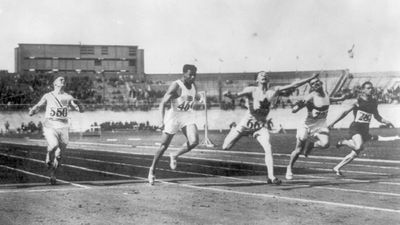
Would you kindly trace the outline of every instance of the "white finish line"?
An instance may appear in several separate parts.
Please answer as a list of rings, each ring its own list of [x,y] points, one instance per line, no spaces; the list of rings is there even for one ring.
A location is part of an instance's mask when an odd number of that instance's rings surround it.
[[[48,177],[43,175],[34,173],[27,171],[15,168],[6,166],[4,165],[0,165],[0,167],[2,167],[11,170],[23,173],[30,175],[39,177],[43,178],[48,179]],[[72,186],[74,186],[87,189],[90,188],[90,187],[83,185],[78,184],[67,181],[62,180],[58,179],[56,180],[63,183],[74,185]],[[0,155],[4,155],[5,154],[0,154]]]
[[[255,193],[246,192],[230,190],[207,187],[199,186],[184,184],[178,184],[170,182],[165,182],[165,183],[177,185],[196,189],[200,189],[218,192],[232,193],[242,195],[257,197],[271,198],[281,200],[294,201],[308,203],[320,204],[341,207],[354,208],[368,210],[374,210],[395,213],[400,213],[400,210],[391,209],[375,207],[365,206],[352,204],[340,203],[324,201],[317,200],[313,200],[297,198],[287,197],[276,195],[267,194]]]

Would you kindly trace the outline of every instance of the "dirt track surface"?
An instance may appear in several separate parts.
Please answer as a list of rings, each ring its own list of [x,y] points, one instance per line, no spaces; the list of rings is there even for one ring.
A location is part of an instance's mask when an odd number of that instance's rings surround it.
[[[284,180],[285,167],[288,161],[286,146],[293,143],[281,143],[275,157],[275,174],[284,181],[280,187],[266,184],[266,172],[262,152],[247,153],[238,149],[232,152],[223,152],[216,150],[195,150],[181,158],[176,171],[169,170],[168,156],[161,159],[155,186],[149,186],[146,181],[147,174],[156,146],[141,147],[128,144],[90,142],[86,140],[71,141],[69,150],[64,155],[64,164],[58,176],[59,182],[54,186],[48,185],[48,173],[43,164],[45,149],[43,140],[2,138],[0,146],[0,224],[173,224],[350,224],[400,224],[400,166],[400,162],[381,154],[379,160],[367,157],[387,148],[390,153],[397,151],[394,147],[399,141],[375,143],[380,149],[371,149],[367,156],[350,164],[344,171],[347,176],[338,179],[330,170],[340,159],[331,152],[319,152],[307,159],[300,157],[295,170],[295,179],[291,181]],[[238,146],[245,146],[247,140],[253,146],[254,140],[244,139]],[[148,139],[150,144],[157,141]]]
[[[3,225],[8,224],[398,224],[399,219],[384,213],[375,212],[366,214],[363,210],[350,209],[338,207],[324,207],[320,205],[282,201],[272,198],[262,198],[231,193],[224,193],[213,191],[197,190],[173,184],[158,184],[152,187],[142,183],[135,183],[116,186],[102,187],[87,189],[76,188],[75,190],[57,190],[42,192],[15,193],[1,194],[2,200],[0,207]]]

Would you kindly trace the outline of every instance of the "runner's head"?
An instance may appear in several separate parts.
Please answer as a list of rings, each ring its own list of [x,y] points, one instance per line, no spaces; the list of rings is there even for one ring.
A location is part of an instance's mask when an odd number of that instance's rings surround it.
[[[57,77],[53,82],[53,83],[54,88],[58,88],[56,87],[60,88],[65,86],[65,78],[61,76],[59,77]]]
[[[194,83],[196,77],[197,71],[197,70],[196,66],[189,64],[185,64],[183,67],[183,76],[184,82],[190,84]]]
[[[256,82],[259,84],[268,84],[270,80],[270,77],[268,73],[264,71],[260,71],[260,73],[259,71],[257,75]]]
[[[362,92],[363,93],[367,96],[370,97],[368,96],[372,96],[374,88],[373,89],[373,84],[369,81],[364,82],[361,86]]]
[[[322,91],[323,89],[322,81],[317,77],[309,81],[310,87],[310,91]]]

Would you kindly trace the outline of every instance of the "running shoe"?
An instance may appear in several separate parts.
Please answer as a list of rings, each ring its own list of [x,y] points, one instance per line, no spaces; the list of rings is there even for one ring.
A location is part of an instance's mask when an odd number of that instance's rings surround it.
[[[343,176],[342,172],[339,170],[335,168],[332,169],[334,173],[338,176]]]
[[[287,180],[292,180],[293,178],[293,174],[291,170],[289,169],[287,169],[285,177]]]
[[[50,179],[50,184],[52,185],[56,185],[57,181],[55,176],[51,176]]]
[[[273,180],[272,180],[268,178],[267,179],[267,184],[281,185],[282,181],[277,178],[276,178]]]

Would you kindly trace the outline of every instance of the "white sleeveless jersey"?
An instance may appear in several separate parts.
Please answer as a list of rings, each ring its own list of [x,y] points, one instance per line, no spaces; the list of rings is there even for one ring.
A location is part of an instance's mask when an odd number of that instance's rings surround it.
[[[61,122],[67,125],[68,125],[68,108],[70,104],[70,103],[73,99],[73,97],[65,92],[61,94],[57,94],[53,92],[48,93],[43,96],[46,100],[46,107],[45,118],[48,120]]]
[[[268,90],[264,92],[263,90],[257,87],[248,87],[243,91],[246,92],[251,91],[251,97],[247,99],[247,105],[248,109],[241,121],[239,123],[237,127],[238,132],[255,132],[259,130],[264,127],[265,127],[266,119],[270,111],[271,104],[275,100],[276,92],[275,90]]]
[[[330,100],[329,96],[325,91],[325,95],[326,96],[322,97],[315,93],[313,95],[312,101],[308,101],[306,104],[307,110],[307,116],[305,122],[306,125],[309,126],[318,125],[322,125],[326,123],[330,102]]]
[[[270,111],[270,108],[275,96],[276,92],[275,90],[268,90],[265,92],[261,89],[256,87],[252,87],[253,91],[252,89],[251,99],[249,99],[247,103],[248,109],[248,113],[255,117],[258,120],[265,120]]]
[[[190,90],[185,86],[181,80],[174,81],[178,84],[181,89],[181,93],[179,97],[171,100],[171,110],[175,112],[183,112],[192,111],[193,106],[195,101],[196,91],[195,87],[192,83]]]

